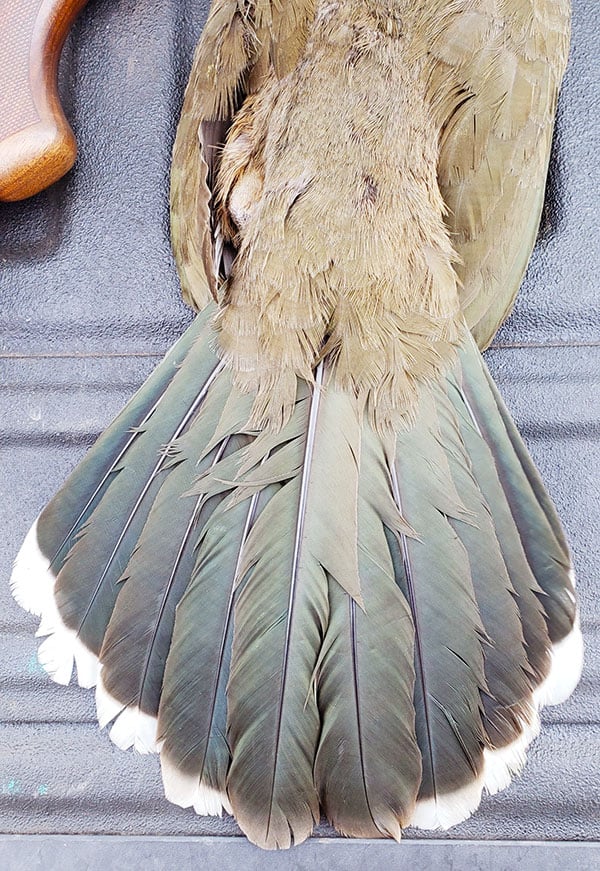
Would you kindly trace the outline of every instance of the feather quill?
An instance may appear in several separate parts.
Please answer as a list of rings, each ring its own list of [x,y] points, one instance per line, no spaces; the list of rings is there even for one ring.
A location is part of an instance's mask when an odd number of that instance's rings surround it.
[[[230,809],[226,793],[226,781],[230,760],[230,752],[227,736],[227,713],[226,688],[229,672],[233,631],[233,609],[239,582],[239,570],[248,536],[262,505],[273,494],[262,490],[231,508],[221,501],[202,533],[198,546],[198,557],[188,589],[177,607],[173,639],[166,664],[164,686],[159,713],[158,733],[161,746],[161,764],[166,795],[172,801],[184,807],[193,806],[197,813],[221,813],[222,807]]]
[[[534,575],[545,595],[543,603],[551,642],[555,643],[566,637],[572,630],[576,617],[576,608],[570,557],[563,544],[564,537],[557,538],[552,525],[556,523],[554,509],[550,507],[547,496],[541,503],[514,448],[515,434],[510,438],[494,397],[489,388],[487,379],[482,377],[485,365],[479,355],[464,350],[461,355],[463,376],[462,389],[470,412],[489,446],[520,535],[524,550]]]
[[[534,713],[531,707],[532,695],[532,674],[525,651],[522,623],[516,602],[515,591],[500,549],[491,512],[474,477],[452,408],[443,390],[439,388],[436,392],[436,406],[440,447],[439,461],[446,465],[452,482],[464,503],[468,504],[473,516],[471,523],[449,520],[468,554],[475,595],[486,636],[484,647],[484,665],[488,692],[483,695],[486,731],[492,746],[502,746],[517,738],[522,730],[522,724]]]
[[[464,402],[464,396],[451,378],[448,383],[448,396],[453,405],[462,440],[470,460],[472,472],[476,479],[493,519],[495,531],[506,567],[516,594],[516,602],[520,613],[529,666],[537,684],[547,676],[550,664],[549,655],[550,643],[541,600],[544,595],[532,572],[524,551],[520,536],[499,478],[492,453]]]
[[[166,390],[195,342],[206,328],[210,312],[206,311],[196,319],[113,422],[104,432],[41,514],[17,557],[11,579],[11,590],[18,604],[40,617],[52,594],[56,577],[82,526],[87,520],[109,485],[119,464],[139,433],[148,423],[162,401]]]
[[[321,808],[343,834],[400,837],[402,826],[449,827],[475,810],[483,788],[501,790],[522,764],[542,704],[566,698],[581,673],[581,643],[567,546],[555,510],[466,330],[465,319],[484,345],[512,301],[539,219],[556,94],[566,57],[569,6],[566,0],[519,2],[326,0],[214,0],[195,58],[175,144],[172,175],[172,235],[185,300],[205,310],[42,515],[27,539],[12,576],[15,598],[41,618],[40,660],[56,681],[69,682],[75,660],[80,684],[97,685],[98,713],[118,745],[160,751],[166,795],[202,814],[233,810],[247,837],[266,848],[287,847],[309,836]]]

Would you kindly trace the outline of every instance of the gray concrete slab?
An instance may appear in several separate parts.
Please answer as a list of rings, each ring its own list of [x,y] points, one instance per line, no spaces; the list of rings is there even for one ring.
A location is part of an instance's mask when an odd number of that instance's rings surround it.
[[[404,841],[400,844],[378,841],[347,842],[341,859],[339,843],[322,839],[314,839],[296,848],[292,854],[265,853],[241,838],[129,838],[29,837],[0,837],[0,849],[6,871],[62,871],[65,867],[84,868],[88,871],[131,871],[142,868],[146,871],[163,871],[174,868],[202,868],[208,871],[224,871],[229,868],[247,871],[267,871],[271,869],[288,868],[294,871],[330,871],[336,867],[347,871],[438,871],[512,871],[516,868],[549,871],[594,871],[597,867],[596,845],[575,843],[479,842],[468,841],[449,843],[425,841],[416,842]]]

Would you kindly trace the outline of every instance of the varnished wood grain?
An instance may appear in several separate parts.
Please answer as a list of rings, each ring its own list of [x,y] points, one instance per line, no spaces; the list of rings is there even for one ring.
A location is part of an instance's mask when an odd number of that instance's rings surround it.
[[[13,0],[1,14],[2,44],[0,51],[0,200],[11,201],[32,196],[62,177],[73,165],[76,155],[76,141],[60,103],[57,84],[58,65],[63,44],[70,27],[87,0]]]

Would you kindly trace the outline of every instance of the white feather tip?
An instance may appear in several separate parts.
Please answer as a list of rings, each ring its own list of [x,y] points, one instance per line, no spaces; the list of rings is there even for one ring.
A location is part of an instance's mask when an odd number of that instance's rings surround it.
[[[101,728],[105,728],[110,722],[114,721],[109,733],[110,738],[116,746],[123,750],[134,748],[138,753],[143,754],[157,753],[160,749],[157,738],[157,718],[142,711],[136,706],[129,706],[120,702],[109,693],[105,687],[102,675],[102,666],[100,670],[96,687],[96,704],[98,721]]]
[[[10,582],[10,588],[13,596],[19,605],[25,610],[37,616],[41,616],[46,605],[52,597],[55,580],[55,576],[50,569],[50,562],[40,549],[37,534],[37,518],[26,536],[14,562]]]
[[[579,682],[582,672],[584,660],[584,650],[583,641],[578,614],[568,635],[551,648],[551,664],[549,674],[536,691],[534,698],[539,707],[561,704],[568,699]]]
[[[492,795],[504,790],[510,785],[512,778],[520,773],[526,763],[526,753],[529,746],[539,733],[540,725],[539,716],[536,709],[532,708],[528,719],[521,722],[522,731],[514,741],[504,747],[484,750],[484,787],[487,792]]]
[[[226,794],[203,783],[196,777],[184,773],[171,762],[163,752],[161,758],[161,764],[162,776],[166,798],[171,802],[181,807],[192,807],[198,815],[207,816],[222,816],[223,810],[231,815],[231,807]]]
[[[447,829],[469,818],[479,805],[484,785],[483,775],[480,775],[477,779],[463,787],[450,793],[417,802],[410,825],[417,828],[430,830]]]

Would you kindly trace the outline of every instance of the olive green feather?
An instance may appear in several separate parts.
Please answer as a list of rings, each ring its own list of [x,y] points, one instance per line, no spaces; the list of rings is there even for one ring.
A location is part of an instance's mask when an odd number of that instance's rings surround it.
[[[514,447],[515,440],[520,439],[513,430],[511,439],[487,380],[481,377],[485,365],[481,358],[467,350],[461,355],[463,377],[462,388],[475,422],[482,433],[491,450],[498,473],[516,523],[527,559],[538,584],[544,592],[543,603],[550,639],[554,644],[567,636],[572,629],[576,614],[576,603],[571,575],[572,569],[569,555],[565,548],[563,534],[558,537],[554,529],[556,517],[547,495],[543,495],[536,476],[527,475]],[[526,452],[522,444],[519,452]]]
[[[392,502],[383,444],[367,425],[362,428],[358,514],[358,561],[363,607],[343,593],[335,579],[327,579],[330,615],[315,674],[317,701],[322,723],[315,763],[315,779],[323,811],[339,832],[355,837],[401,837],[401,830],[411,819],[421,779],[421,759],[415,735],[413,644],[414,630],[410,609],[395,580],[393,563],[385,533],[385,527],[412,534]]]
[[[437,461],[438,439],[434,399],[426,396],[421,403],[418,417],[412,430],[397,435],[395,455],[392,466],[392,490],[399,512],[415,531],[416,537],[400,536],[396,564],[397,581],[411,609],[415,633],[415,687],[416,733],[423,760],[423,773],[419,799],[437,802],[447,794],[457,792],[480,778],[483,768],[484,727],[482,720],[481,692],[486,690],[483,645],[485,633],[476,599],[468,553],[454,530],[452,521],[468,524],[473,520],[455,489],[447,469]]]
[[[148,425],[149,420],[161,403],[165,402],[164,395],[179,367],[206,326],[207,316],[203,315],[195,320],[113,422],[104,432],[41,514],[37,524],[37,537],[42,553],[48,558],[50,571],[56,576],[80,531],[115,476],[116,470],[130,446],[137,440],[139,431]]]
[[[161,453],[162,446],[179,437],[190,424],[205,398],[210,384],[222,366],[206,349],[206,339],[195,342],[186,358],[185,366],[177,371],[160,402],[160,414],[153,413],[123,456],[115,465],[109,489],[89,516],[57,577],[55,595],[62,619],[76,634],[87,647],[98,654],[102,646],[104,636],[120,587],[118,582],[132,554],[161,484],[168,472],[167,456]]]

